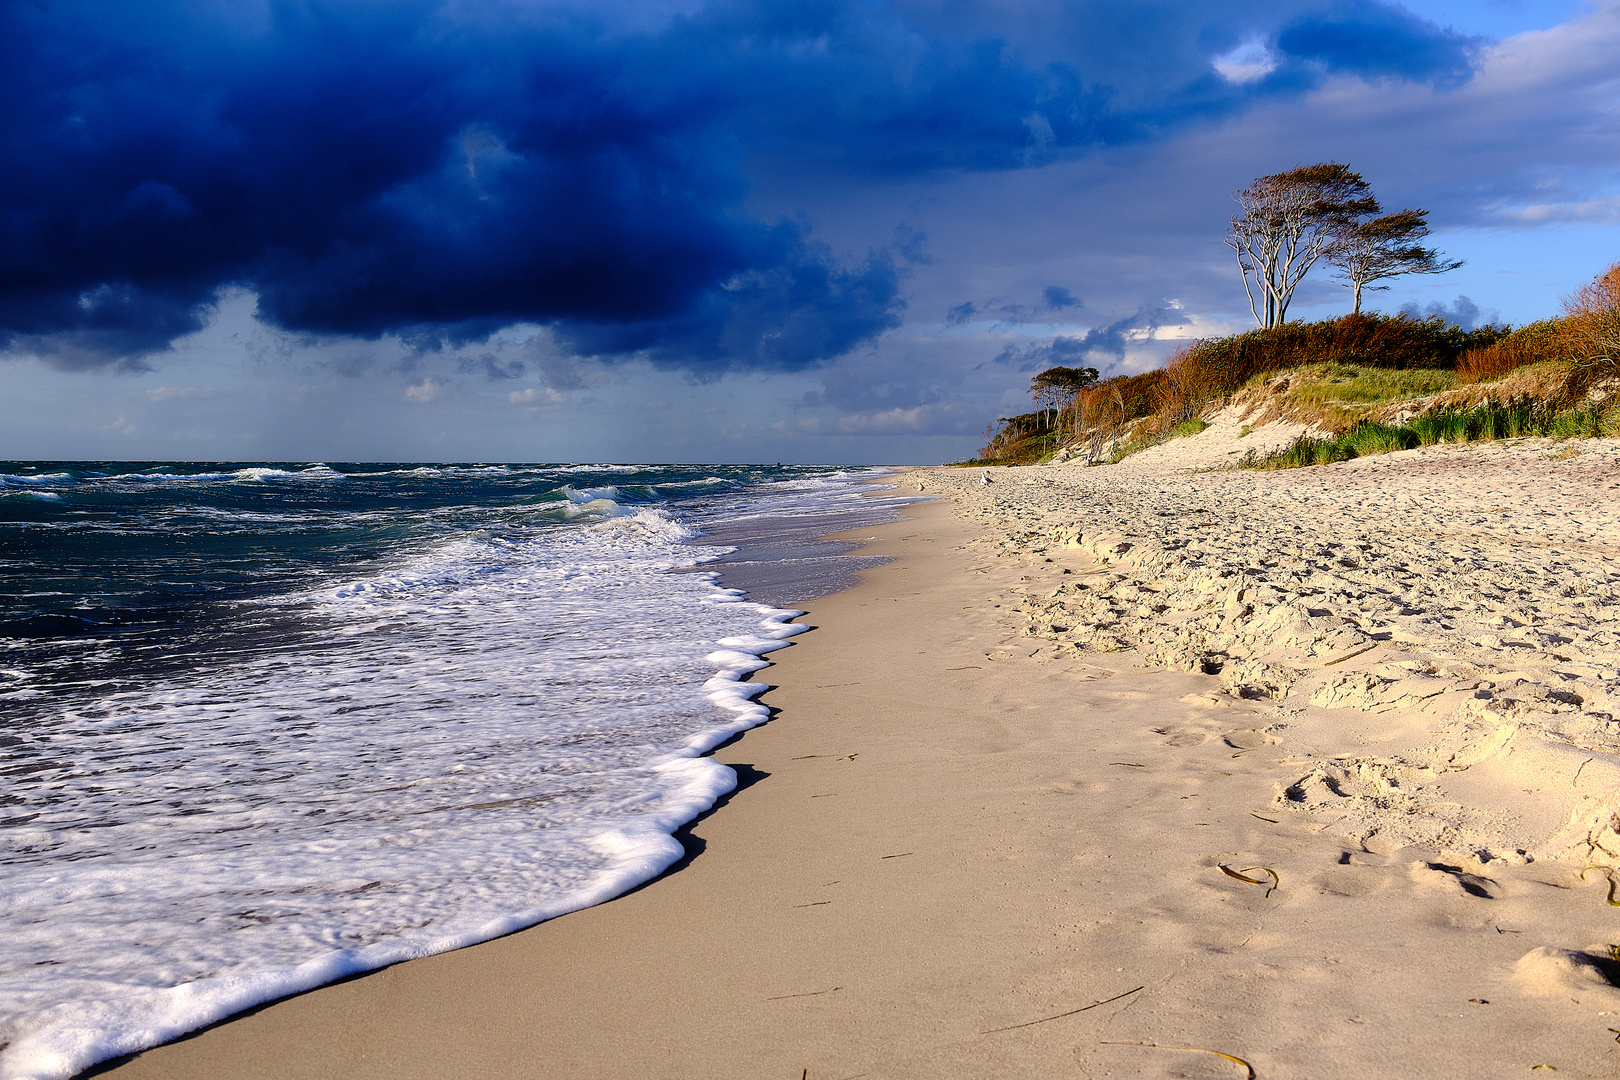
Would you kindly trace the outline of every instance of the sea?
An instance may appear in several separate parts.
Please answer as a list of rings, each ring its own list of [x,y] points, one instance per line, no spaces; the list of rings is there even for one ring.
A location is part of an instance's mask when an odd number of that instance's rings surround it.
[[[395,962],[473,944],[609,899],[657,876],[684,854],[674,833],[735,787],[735,773],[704,754],[769,716],[754,674],[800,630],[795,607],[849,584],[867,560],[819,537],[894,520],[905,501],[874,469],[805,466],[0,462],[0,1079],[63,1078],[278,997]]]

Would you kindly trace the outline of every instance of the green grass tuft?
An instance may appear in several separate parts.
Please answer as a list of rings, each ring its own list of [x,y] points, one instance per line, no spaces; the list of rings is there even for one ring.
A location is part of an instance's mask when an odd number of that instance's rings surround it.
[[[1538,436],[1560,439],[1596,437],[1620,432],[1620,417],[1592,405],[1557,412],[1539,403],[1524,401],[1501,405],[1489,404],[1469,409],[1443,410],[1417,417],[1405,424],[1394,426],[1366,422],[1332,438],[1302,437],[1291,446],[1265,457],[1247,456],[1240,464],[1250,468],[1275,469],[1306,467],[1432,445]]]

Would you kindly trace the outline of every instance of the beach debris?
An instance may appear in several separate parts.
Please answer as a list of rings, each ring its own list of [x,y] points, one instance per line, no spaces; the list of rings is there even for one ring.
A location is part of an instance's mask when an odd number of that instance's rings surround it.
[[[1122,766],[1136,768],[1146,768],[1144,764],[1119,761],[1107,763],[1111,766]]]
[[[1144,990],[1144,985],[1106,999],[1094,1002],[1089,1005],[1058,1014],[1027,1022],[988,1030],[979,1034],[989,1034],[1019,1029],[1079,1014],[1112,1002],[1121,1000]]]
[[[1268,867],[1260,866],[1247,867],[1240,871],[1236,871],[1224,864],[1217,864],[1219,869],[1227,876],[1246,883],[1257,885],[1267,885],[1265,879],[1249,877],[1248,874],[1254,871],[1262,871],[1270,877],[1271,883],[1267,888],[1265,896],[1269,897],[1280,885],[1280,877],[1275,871]]]
[[[839,991],[843,987],[836,986],[827,989],[810,992],[782,995],[768,997],[763,1000],[782,1000],[812,996],[817,996]]]
[[[1326,661],[1323,666],[1334,666],[1361,655],[1377,647],[1380,642],[1372,642],[1347,653]]]
[[[805,755],[792,758],[791,760],[800,760],[823,759],[844,760],[853,761],[858,756],[858,752],[843,755],[825,754]]]
[[[1250,816],[1269,823],[1280,823],[1279,819],[1273,819],[1265,817],[1255,812],[1250,812]]]
[[[1607,903],[1611,906],[1620,907],[1620,900],[1617,900],[1617,885],[1614,874],[1614,868],[1594,864],[1584,867],[1579,877],[1584,880],[1588,871],[1595,869],[1603,871],[1608,883]]]
[[[1256,1071],[1250,1063],[1236,1056],[1204,1048],[1168,1046],[1150,1043],[1138,1043],[1103,1041],[1099,1045],[1140,1047],[1172,1051],[1210,1054],[1238,1065],[1246,1070],[1246,1080],[1257,1080]]]
[[[905,853],[900,853],[882,856],[881,859],[891,859],[909,856],[914,854],[914,852],[903,852]]]
[[[823,906],[833,903],[829,900],[803,904],[793,905],[794,908],[805,908],[815,906]]]

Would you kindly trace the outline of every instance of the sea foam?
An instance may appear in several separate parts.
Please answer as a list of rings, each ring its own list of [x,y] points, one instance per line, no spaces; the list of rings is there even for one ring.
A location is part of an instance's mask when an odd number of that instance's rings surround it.
[[[795,632],[794,612],[759,605],[691,570],[718,551],[689,545],[691,529],[660,509],[619,505],[610,486],[568,492],[577,521],[559,525],[536,503],[533,529],[519,515],[486,528],[451,533],[362,577],[238,603],[243,624],[297,626],[297,649],[244,649],[232,660],[76,699],[39,739],[46,798],[6,832],[0,927],[8,946],[0,967],[0,1079],[61,1078],[109,1057],[153,1045],[263,1001],[394,962],[475,943],[605,900],[661,873],[683,853],[672,833],[735,786],[733,771],[701,754],[767,716],[750,675]],[[254,468],[208,478],[284,482],[288,471]]]

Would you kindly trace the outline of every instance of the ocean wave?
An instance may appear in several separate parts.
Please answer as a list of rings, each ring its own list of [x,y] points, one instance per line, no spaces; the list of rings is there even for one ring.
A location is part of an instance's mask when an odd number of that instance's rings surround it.
[[[59,647],[63,675],[8,645],[0,692],[22,741],[4,749],[20,801],[0,813],[0,939],[0,1078],[63,1077],[105,1058],[152,1045],[255,1004],[396,961],[470,944],[612,897],[660,873],[682,854],[673,833],[736,783],[732,772],[702,754],[767,715],[753,673],[795,632],[797,612],[764,606],[715,583],[705,565],[731,549],[690,543],[705,522],[770,505],[808,514],[820,499],[844,503],[844,488],[801,476],[782,489],[760,468],[413,466],[331,487],[299,483],[353,466],[190,463],[191,472],[132,471],[98,479],[102,517],[16,510],[17,524],[69,552],[106,551],[152,580],[194,585],[216,560],[230,599],[190,608],[165,592],[140,612],[195,621],[208,640],[192,653],[130,651],[113,627],[14,641],[22,648]],[[74,610],[73,597],[13,595],[23,614]],[[653,499],[661,476],[700,497],[686,503]],[[35,594],[81,587],[67,574],[28,585]],[[134,579],[110,577],[99,588],[129,604]],[[130,557],[193,550],[197,566]],[[185,533],[137,548],[124,537]],[[734,488],[723,500],[703,491],[710,479]],[[74,630],[45,622],[18,630]]]
[[[669,466],[626,464],[606,464],[600,465],[572,464],[564,466],[547,467],[547,471],[565,474],[588,472],[593,473],[625,473],[656,472]]]
[[[0,486],[39,485],[49,485],[75,482],[76,478],[73,474],[64,472],[29,475],[0,474]]]
[[[256,482],[291,479],[328,481],[346,479],[345,474],[339,472],[322,463],[315,463],[299,470],[287,470],[278,468],[257,466],[240,469],[229,475],[238,480]]]
[[[662,573],[707,557],[682,543],[686,528],[654,507],[589,526],[496,544],[465,535],[408,558],[393,572],[317,593],[279,598],[280,611],[327,624],[327,644],[305,656],[273,655],[225,670],[87,702],[67,717],[76,734],[72,774],[50,775],[61,806],[7,831],[9,873],[0,889],[9,953],[0,993],[11,1009],[0,1077],[65,1077],[103,1058],[147,1047],[260,1002],[408,958],[472,944],[607,899],[659,874],[683,852],[671,834],[735,785],[735,774],[701,754],[768,715],[749,676],[801,626],[788,621],[797,613],[755,605],[697,575]],[[188,793],[184,809],[140,798],[152,785]],[[129,927],[81,936],[68,927]],[[87,812],[105,828],[76,827]],[[28,978],[47,963],[52,979]],[[560,634],[566,649],[542,647]]]
[[[659,482],[653,485],[659,491],[668,490],[673,491],[693,487],[732,485],[736,481],[723,477],[709,476],[701,478],[681,481]]]

